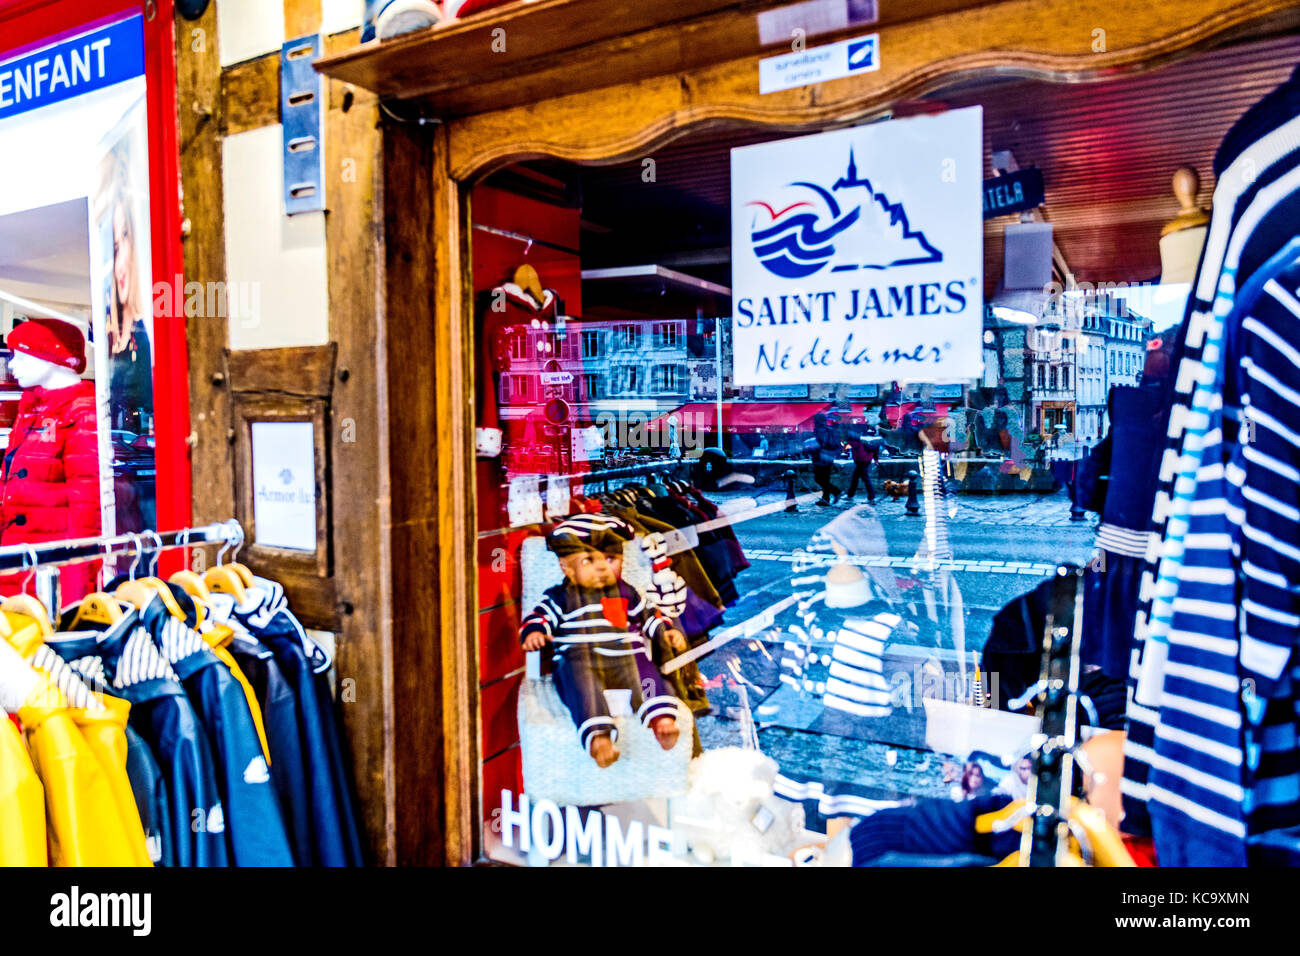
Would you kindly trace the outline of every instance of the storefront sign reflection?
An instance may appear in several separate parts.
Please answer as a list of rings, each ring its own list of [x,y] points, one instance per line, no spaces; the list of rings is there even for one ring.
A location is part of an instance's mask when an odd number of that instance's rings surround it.
[[[920,117],[732,150],[733,343],[735,384],[881,383],[896,380],[954,381],[979,377],[983,368],[982,335],[983,240],[980,107]]]

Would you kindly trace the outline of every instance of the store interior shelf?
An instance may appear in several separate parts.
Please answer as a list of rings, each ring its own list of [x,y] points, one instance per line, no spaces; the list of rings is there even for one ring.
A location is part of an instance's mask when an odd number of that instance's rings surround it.
[[[631,311],[648,311],[654,313],[678,313],[693,315],[698,307],[704,306],[709,317],[729,314],[731,291],[728,287],[658,265],[641,265],[583,270],[581,274],[584,302],[589,306],[617,305]]]
[[[418,100],[425,113],[443,119],[510,107],[583,90],[691,70],[763,51],[756,14],[786,4],[783,0],[535,0],[508,5],[379,43],[358,46],[315,62],[317,71],[394,100]],[[981,5],[991,0],[911,0],[906,4],[883,4],[875,24],[851,27],[816,36],[816,43],[894,23]],[[777,51],[791,42],[784,34],[765,48]]]

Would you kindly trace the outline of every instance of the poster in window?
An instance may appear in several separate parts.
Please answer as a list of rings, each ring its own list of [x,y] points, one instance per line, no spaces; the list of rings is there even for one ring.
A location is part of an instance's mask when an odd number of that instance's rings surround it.
[[[937,115],[897,120],[734,149],[731,154],[734,377],[737,385],[954,381],[976,378],[982,371],[983,255],[982,177],[982,111],[978,106]]]
[[[140,96],[101,143],[90,200],[95,241],[93,287],[96,291],[92,329],[96,367],[96,388],[101,427],[101,462],[111,462],[111,495],[105,495],[104,533],[137,531],[156,526],[156,476],[153,371],[154,346],[148,144],[144,95]]]

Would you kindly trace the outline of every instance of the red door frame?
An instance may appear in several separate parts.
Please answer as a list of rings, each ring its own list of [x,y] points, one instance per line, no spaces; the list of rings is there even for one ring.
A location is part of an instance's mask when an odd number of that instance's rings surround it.
[[[144,14],[149,152],[153,282],[182,282],[171,300],[183,303],[183,255],[181,241],[180,175],[176,104],[177,89],[172,0],[0,0],[0,59],[8,59],[23,49],[44,46],[58,39],[136,14]],[[191,469],[188,436],[190,419],[185,315],[182,308],[179,315],[155,317],[154,375],[157,511],[159,529],[187,528],[191,520]]]

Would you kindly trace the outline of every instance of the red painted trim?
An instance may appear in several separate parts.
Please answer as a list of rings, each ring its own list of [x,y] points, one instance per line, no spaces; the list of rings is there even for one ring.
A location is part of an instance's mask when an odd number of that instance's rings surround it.
[[[150,172],[150,201],[154,282],[183,282],[184,264],[180,230],[181,218],[173,0],[154,0],[155,16],[144,23]],[[155,319],[155,368],[154,372],[158,526],[163,530],[184,527],[191,523],[191,455],[185,439],[189,432],[188,358],[183,310],[181,315]],[[19,50],[45,44],[145,10],[143,0],[0,0],[0,59],[7,59]]]

